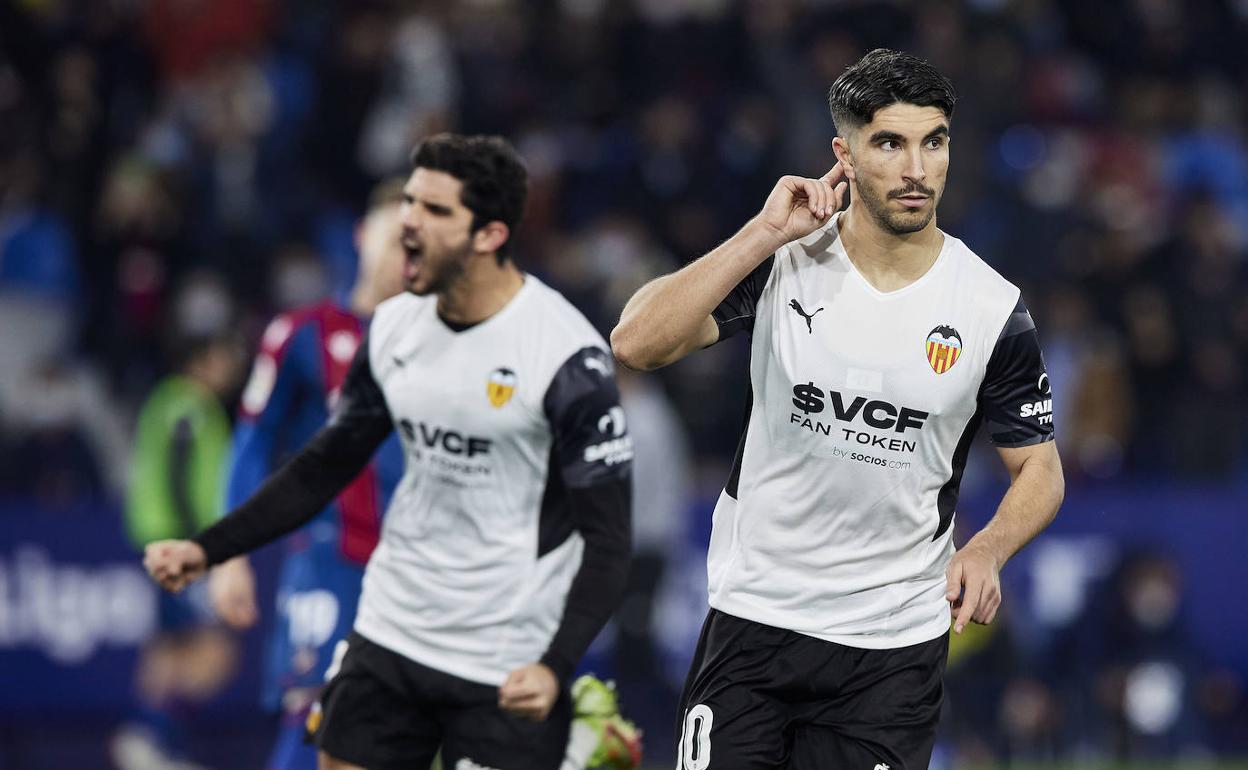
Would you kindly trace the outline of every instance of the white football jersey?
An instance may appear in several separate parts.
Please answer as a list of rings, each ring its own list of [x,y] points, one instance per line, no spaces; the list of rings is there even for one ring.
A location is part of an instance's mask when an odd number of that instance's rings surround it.
[[[368,364],[403,443],[407,467],[385,516],[380,542],[367,566],[355,629],[368,639],[420,663],[465,679],[498,686],[514,668],[540,660],[559,627],[572,581],[580,566],[583,545],[564,491],[618,477],[627,482],[632,451],[614,382],[613,362],[606,343],[583,316],[559,294],[530,275],[514,298],[494,316],[467,329],[453,330],[436,315],[436,298],[402,294],[379,306],[369,332]]]
[[[859,648],[896,648],[934,639],[949,630],[950,614],[945,595],[945,570],[954,550],[951,533],[959,485],[972,438],[982,422],[997,446],[1022,446],[1053,439],[1048,381],[1031,317],[1020,300],[1020,292],[955,238],[945,234],[942,250],[927,274],[900,290],[884,293],[873,288],[849,261],[837,232],[837,216],[821,229],[780,249],[735,289],[715,312],[722,338],[752,328],[750,410],[730,479],[716,505],[708,561],[710,606],[732,615]]]

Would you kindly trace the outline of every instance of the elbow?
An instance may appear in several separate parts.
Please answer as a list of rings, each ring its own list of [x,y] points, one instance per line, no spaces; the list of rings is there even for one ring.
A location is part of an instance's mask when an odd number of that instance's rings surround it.
[[[1055,519],[1060,508],[1064,500],[1066,487],[1063,469],[1060,459],[1057,459],[1053,466],[1051,474],[1051,492],[1053,500],[1051,505],[1052,511],[1049,517],[1049,524]]]
[[[630,328],[628,322],[622,321],[610,333],[610,342],[612,353],[619,364],[629,369],[639,371],[649,371],[657,368],[662,364],[651,359],[637,340],[638,335]]]
[[[1064,477],[1059,466],[1057,477],[1054,485],[1055,493],[1054,518],[1064,500],[1066,487]]]

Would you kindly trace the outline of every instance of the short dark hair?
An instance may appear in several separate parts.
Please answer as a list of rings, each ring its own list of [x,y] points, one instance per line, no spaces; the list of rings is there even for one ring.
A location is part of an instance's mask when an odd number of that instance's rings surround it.
[[[838,135],[860,127],[871,121],[878,110],[896,103],[903,103],[926,107],[935,106],[943,112],[947,120],[951,121],[957,96],[951,81],[928,62],[910,54],[888,49],[880,48],[871,51],[845,70],[830,87],[828,95],[829,106]]]
[[[513,234],[497,251],[500,262],[506,257],[517,227],[523,215],[527,192],[527,172],[518,154],[503,137],[444,133],[429,138],[415,148],[411,156],[413,168],[422,168],[447,173],[462,182],[461,203],[474,214],[470,230],[475,231],[492,221],[502,221]]]

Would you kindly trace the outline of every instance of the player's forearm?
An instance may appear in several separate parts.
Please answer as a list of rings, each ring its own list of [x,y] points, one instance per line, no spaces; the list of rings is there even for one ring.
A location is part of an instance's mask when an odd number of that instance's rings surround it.
[[[619,361],[630,368],[645,370],[655,369],[672,363],[698,348],[714,342],[715,338],[703,339],[707,321],[720,302],[755,268],[784,244],[783,235],[755,220],[750,220],[744,227],[717,248],[677,272],[655,279],[644,286],[629,300],[611,336],[612,350]]]
[[[298,528],[312,519],[343,489],[350,483],[367,464],[372,454],[388,433],[388,429],[363,433],[332,423],[319,432],[306,447],[262,484],[255,494],[214,525],[193,539],[203,548],[210,566],[256,549]]]
[[[561,682],[566,682],[589,646],[617,608],[624,596],[631,564],[631,478],[605,482],[587,490],[572,490],[573,503],[583,521],[580,529],[585,540],[581,564],[569,590],[561,623],[541,661],[550,668]]]
[[[1052,522],[1064,497],[1064,478],[1057,452],[1034,456],[1025,461],[1009,487],[992,520],[968,542],[966,547],[982,546],[992,553],[1000,567]]]

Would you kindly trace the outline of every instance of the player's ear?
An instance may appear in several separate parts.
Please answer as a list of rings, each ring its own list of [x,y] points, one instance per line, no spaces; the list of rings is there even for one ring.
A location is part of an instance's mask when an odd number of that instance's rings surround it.
[[[832,149],[837,161],[841,163],[844,172],[847,179],[853,181],[856,177],[852,154],[849,142],[847,138],[840,136],[836,136],[831,140]]]
[[[489,253],[497,252],[510,237],[510,228],[500,220],[492,220],[479,228],[472,234],[474,251]]]

